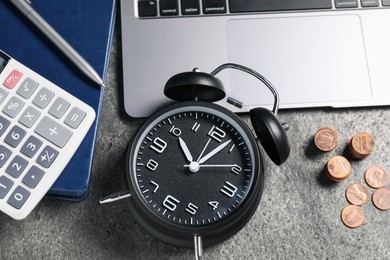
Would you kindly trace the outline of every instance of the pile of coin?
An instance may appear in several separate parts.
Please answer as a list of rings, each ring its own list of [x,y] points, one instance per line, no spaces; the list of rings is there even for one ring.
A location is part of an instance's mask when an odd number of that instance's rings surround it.
[[[351,205],[346,206],[341,213],[341,217],[343,222],[347,227],[354,228],[361,226],[364,222],[365,218],[364,210],[360,206],[364,205],[368,200],[369,196],[369,192],[367,188],[363,185],[359,183],[350,184],[346,190],[346,197],[348,201]]]
[[[352,183],[346,190],[346,197],[348,201],[351,205],[346,206],[342,211],[341,216],[343,222],[347,227],[354,228],[361,226],[363,223],[365,218],[364,211],[360,206],[364,205],[368,200],[370,196],[369,190],[361,183]],[[372,201],[375,206],[376,207],[381,210],[390,210],[390,189],[384,188],[388,181],[388,175],[386,171],[382,168],[377,166],[371,166],[365,173],[364,179],[369,187],[376,189],[373,193],[372,197]]]
[[[367,203],[370,197],[370,192],[364,184],[360,183],[353,183],[348,186],[345,192],[346,199],[350,204],[342,209],[341,216],[342,221],[347,227],[356,228],[362,225],[365,220],[364,210],[361,206]],[[390,210],[390,189],[385,188],[389,177],[387,172],[381,167],[377,166],[373,166],[366,170],[364,177],[366,184],[375,190],[372,195],[372,201],[376,208],[383,210]],[[375,147],[375,140],[371,134],[364,132],[360,132],[355,135],[348,141],[347,146],[348,151],[351,156],[356,159],[362,160],[368,157],[373,151]],[[338,182],[348,179],[352,171],[351,165],[345,157],[337,155],[329,159],[324,169],[325,174],[332,180]],[[334,150],[338,144],[338,134],[333,128],[325,127],[318,130],[314,137],[314,142],[317,148],[324,152],[328,152]]]
[[[353,158],[362,160],[368,157],[373,151],[375,147],[375,140],[373,136],[368,133],[364,132],[359,132],[350,139],[347,144],[347,148],[349,153]],[[351,174],[352,170],[351,166],[349,162],[345,157],[338,155],[339,156],[334,156],[328,161],[324,170],[325,174],[333,181],[342,181],[347,179]],[[316,133],[314,137],[314,142],[317,148],[322,151],[327,152],[334,150],[338,144],[338,136],[337,131],[330,127],[324,127],[319,129]]]
[[[373,194],[372,199],[373,203],[378,209],[383,210],[390,210],[390,190],[386,188],[385,187],[388,181],[388,173],[382,168],[377,166],[373,166],[366,171],[365,176],[366,183],[371,187],[375,189],[376,189]]]

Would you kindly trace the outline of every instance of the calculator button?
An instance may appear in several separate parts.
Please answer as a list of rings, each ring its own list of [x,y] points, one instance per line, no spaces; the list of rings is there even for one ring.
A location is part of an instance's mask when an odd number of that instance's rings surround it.
[[[46,88],[42,88],[37,94],[33,100],[33,103],[39,107],[43,109],[48,105],[52,98],[53,98],[54,94],[53,92]]]
[[[37,88],[39,84],[35,81],[30,78],[26,78],[20,86],[17,91],[17,93],[26,99],[29,99],[35,91]]]
[[[44,171],[35,166],[32,166],[26,174],[22,181],[24,184],[31,188],[35,188],[40,181],[44,175]]]
[[[0,104],[4,101],[8,94],[8,90],[7,92],[4,88],[0,88]]]
[[[31,158],[34,156],[41,146],[43,142],[37,138],[33,136],[30,136],[22,147],[21,150],[21,152],[30,158]]]
[[[13,70],[5,80],[3,83],[4,86],[10,89],[14,88],[19,81],[23,74],[19,71],[17,70]]]
[[[11,195],[9,199],[8,198],[8,203],[17,209],[20,209],[24,204],[30,195],[31,193],[27,190],[24,188],[20,186],[18,186]]]
[[[56,145],[61,148],[63,148],[68,141],[71,136],[72,136],[72,132],[63,126],[52,119],[46,116],[39,122],[35,130],[36,134],[37,133],[48,140]]]
[[[13,185],[14,183],[14,182],[5,176],[0,176],[0,199],[3,199],[9,191]]]
[[[48,112],[55,117],[59,119],[60,118],[63,116],[69,107],[70,105],[71,104],[62,98],[60,97],[58,98],[57,98],[51,107]]]
[[[10,124],[10,121],[5,118],[1,116],[0,117],[0,135],[1,137],[6,130]]]
[[[3,109],[3,112],[12,118],[16,117],[19,112],[20,112],[24,105],[24,102],[15,96],[11,98]]]
[[[26,131],[18,126],[16,124],[10,131],[6,137],[5,137],[4,141],[13,147],[17,147],[24,137],[26,135]]]
[[[37,161],[38,163],[46,168],[49,168],[56,158],[59,152],[53,148],[49,146],[46,146],[42,151],[40,155],[38,156]]]
[[[29,128],[31,128],[39,117],[40,116],[40,112],[36,109],[31,106],[29,106],[23,113],[20,118],[19,121],[21,123],[25,126]]]
[[[11,162],[8,166],[6,170],[7,173],[16,178],[18,178],[22,173],[28,164],[28,161],[22,158],[21,156],[17,155]]]
[[[4,165],[12,154],[11,150],[10,150],[2,145],[0,145],[0,168],[4,166]]]
[[[76,107],[74,107],[68,115],[65,120],[65,123],[71,127],[75,129],[78,127],[84,118],[86,114],[85,112],[80,109]]]

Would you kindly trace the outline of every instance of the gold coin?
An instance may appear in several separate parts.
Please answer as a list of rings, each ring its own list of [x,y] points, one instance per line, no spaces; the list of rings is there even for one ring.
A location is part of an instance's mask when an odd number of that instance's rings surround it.
[[[346,197],[349,202],[354,205],[360,206],[364,204],[368,201],[369,196],[369,192],[367,188],[363,185],[359,183],[355,183],[350,185],[349,185],[347,189],[346,190]]]
[[[345,207],[342,211],[341,215],[342,221],[346,226],[352,228],[356,228],[360,226],[364,223],[365,217],[364,211],[361,207],[354,205],[350,205]]]
[[[335,181],[341,181],[347,179],[350,175],[352,171],[352,170],[351,166],[349,162],[345,157],[341,156],[333,156],[328,162],[325,168],[325,171],[329,178]]]
[[[390,190],[385,188],[383,188],[376,190],[373,194],[372,199],[373,203],[378,209],[385,210],[390,210]]]
[[[365,180],[368,185],[373,188],[381,188],[385,186],[388,180],[388,173],[382,168],[378,166],[371,166],[365,173]]]
[[[328,127],[323,127],[325,128],[320,128],[315,135],[314,140],[314,142],[317,148],[323,151],[327,152],[332,150],[335,149],[338,143],[338,136],[337,132],[333,129]]]
[[[375,141],[373,137],[373,136],[368,133],[364,132],[360,132],[353,136],[353,137],[348,143],[348,148],[350,153],[354,158],[359,159],[363,159],[367,157],[371,154],[375,147]]]

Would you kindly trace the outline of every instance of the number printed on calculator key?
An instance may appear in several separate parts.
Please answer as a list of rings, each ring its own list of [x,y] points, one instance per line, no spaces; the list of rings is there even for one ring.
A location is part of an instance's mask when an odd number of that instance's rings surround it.
[[[6,171],[8,174],[16,178],[18,178],[22,173],[28,164],[28,161],[18,155],[14,157],[14,158],[10,163],[7,168]]]
[[[20,209],[24,204],[30,195],[31,193],[27,190],[21,186],[18,186],[12,194],[8,200],[8,203],[14,207],[18,209]]]
[[[2,145],[0,145],[0,168],[4,166],[8,159],[8,157],[9,159],[12,153],[11,150]]]
[[[30,158],[31,158],[37,153],[41,146],[43,142],[39,139],[34,136],[30,136],[22,147],[21,150],[21,152]]]
[[[0,199],[3,199],[8,193],[12,187],[14,183],[14,182],[10,180],[10,179],[3,175],[4,176],[0,176]]]
[[[11,146],[15,148],[16,147],[17,147],[26,134],[26,131],[20,127],[16,125],[15,125],[8,134],[5,138],[4,141]]]

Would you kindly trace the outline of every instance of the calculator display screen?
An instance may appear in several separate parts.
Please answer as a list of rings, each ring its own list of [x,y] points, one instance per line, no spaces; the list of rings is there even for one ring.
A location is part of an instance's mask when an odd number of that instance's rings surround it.
[[[0,73],[1,73],[7,64],[8,60],[4,58],[4,57],[0,55]]]

